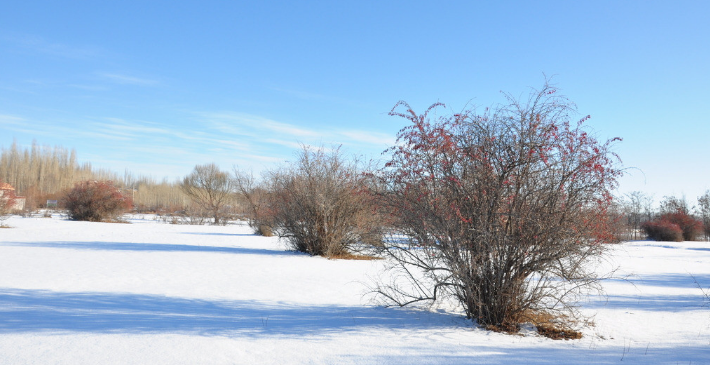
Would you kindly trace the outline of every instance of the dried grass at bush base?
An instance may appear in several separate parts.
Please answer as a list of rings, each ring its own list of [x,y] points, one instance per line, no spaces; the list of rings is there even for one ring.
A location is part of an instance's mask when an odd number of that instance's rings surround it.
[[[271,227],[263,224],[258,224],[254,229],[255,233],[258,235],[266,237],[271,237],[274,235]]]
[[[345,254],[333,255],[326,257],[330,260],[381,260],[384,258],[375,256],[367,255],[344,253]]]
[[[535,311],[526,311],[520,318],[520,323],[532,323],[536,328],[539,335],[555,340],[570,340],[582,338],[582,333],[572,329],[562,323],[570,321],[565,317],[555,316],[547,312]],[[502,332],[510,334],[514,334],[520,331],[520,324],[509,324],[507,325],[489,325],[484,328],[496,332]]]
[[[104,223],[112,223],[127,224],[131,224],[131,222],[127,220],[118,218],[119,219],[112,219],[101,221]]]

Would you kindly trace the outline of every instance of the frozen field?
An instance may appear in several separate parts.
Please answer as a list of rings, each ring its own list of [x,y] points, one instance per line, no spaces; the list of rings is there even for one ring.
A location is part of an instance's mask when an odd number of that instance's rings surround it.
[[[289,252],[276,239],[253,236],[247,226],[231,225],[225,227],[170,225],[139,217],[126,224],[76,222],[59,219],[12,217],[5,222],[14,228],[0,230],[0,364],[512,364],[710,364],[710,305],[696,281],[710,294],[710,242],[661,243],[644,241],[614,246],[610,260],[621,268],[617,276],[631,275],[627,278],[605,281],[607,296],[590,298],[582,304],[587,315],[593,315],[594,326],[585,329],[583,340],[555,341],[529,333],[525,336],[499,334],[477,329],[453,310],[424,310],[374,307],[365,296],[366,284],[380,272],[383,262],[330,260]]]

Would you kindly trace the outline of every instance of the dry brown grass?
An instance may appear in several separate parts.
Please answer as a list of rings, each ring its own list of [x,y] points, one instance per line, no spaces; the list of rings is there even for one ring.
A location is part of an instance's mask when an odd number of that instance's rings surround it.
[[[554,340],[563,340],[582,339],[582,333],[578,331],[572,330],[568,328],[561,327],[554,325],[536,325],[539,334],[546,337],[550,338]]]
[[[381,260],[384,258],[374,256],[366,255],[355,254],[347,253],[343,253],[345,254],[332,255],[326,258],[333,260]]]
[[[563,324],[570,321],[568,317],[555,316],[547,312],[535,311],[525,311],[518,320],[518,323],[532,323],[537,329],[538,333],[542,336],[555,340],[569,340],[582,338],[582,333],[574,330]],[[509,324],[507,325],[489,325],[485,327],[488,330],[510,334],[515,334],[519,332],[520,326],[516,324]]]
[[[267,237],[271,237],[274,235],[271,227],[267,225],[262,224],[258,224],[255,230],[256,231],[255,233],[262,236]]]
[[[486,325],[485,329],[496,332],[500,332],[509,334],[513,334],[518,333],[520,329],[518,325],[510,324],[506,324],[504,325]]]
[[[582,339],[582,333],[574,330],[563,324],[571,322],[569,318],[562,316],[555,316],[549,313],[540,311],[525,311],[520,319],[520,323],[531,323],[536,326],[538,333],[543,336],[556,340]]]

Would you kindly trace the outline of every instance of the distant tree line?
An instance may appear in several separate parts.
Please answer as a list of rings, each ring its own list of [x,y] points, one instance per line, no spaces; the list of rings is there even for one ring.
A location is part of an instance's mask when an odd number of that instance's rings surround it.
[[[133,199],[135,208],[140,211],[151,211],[172,212],[186,209],[190,201],[180,188],[179,182],[157,181],[152,178],[135,176],[128,172],[122,176],[112,171],[93,167],[89,162],[79,163],[75,149],[68,150],[64,147],[41,145],[34,141],[29,148],[21,148],[15,140],[11,146],[0,150],[0,179],[14,187],[16,195],[26,197],[25,209],[30,211],[46,207],[46,200],[60,200],[76,184],[83,181],[111,181],[120,191]]]

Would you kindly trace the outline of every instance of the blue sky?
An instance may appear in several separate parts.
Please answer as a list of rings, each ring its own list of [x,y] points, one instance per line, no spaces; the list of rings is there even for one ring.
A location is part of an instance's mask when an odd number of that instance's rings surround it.
[[[621,181],[620,193],[641,190],[657,197],[685,194],[691,201],[710,187],[710,25],[710,1],[431,1],[258,1],[151,1],[14,1],[0,6],[0,145],[40,143],[75,148],[80,159],[99,167],[170,179],[184,176],[198,163],[217,162],[224,170],[236,165],[258,171],[290,159],[299,144],[341,145],[349,153],[377,159],[407,121],[386,115],[398,100],[406,100],[418,111],[439,100],[455,111],[469,105],[484,107],[503,101],[500,90],[520,96],[543,84],[545,73],[578,107],[581,116],[591,114],[588,124],[599,138],[623,137],[616,148],[629,172]]]

